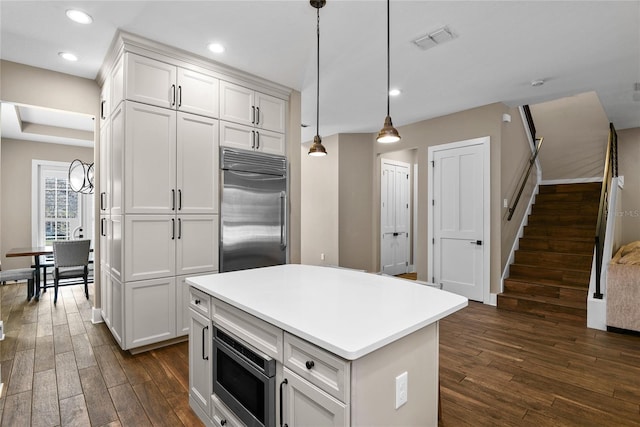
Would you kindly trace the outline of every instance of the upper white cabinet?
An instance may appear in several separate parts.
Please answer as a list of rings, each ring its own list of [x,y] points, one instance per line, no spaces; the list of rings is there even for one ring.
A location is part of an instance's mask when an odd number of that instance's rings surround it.
[[[275,132],[262,130],[258,130],[253,127],[230,122],[220,121],[220,145],[234,148],[264,152],[270,154],[285,155],[285,135]]]
[[[126,187],[125,192],[125,213],[154,213],[163,214],[175,212],[177,199],[175,182],[176,166],[175,156],[176,146],[176,121],[175,112],[167,109],[139,103],[126,102],[126,123],[124,159],[124,166]]]
[[[286,101],[281,99],[246,88],[242,86],[224,81],[220,81],[220,119],[280,133],[285,133],[286,127]]]
[[[159,61],[130,53],[125,53],[125,73],[124,98],[143,103],[205,116],[218,117],[218,89],[219,81],[212,76]]]
[[[111,83],[110,85],[111,80],[107,79],[101,90],[100,101],[100,128],[102,128],[107,122],[111,112]]]

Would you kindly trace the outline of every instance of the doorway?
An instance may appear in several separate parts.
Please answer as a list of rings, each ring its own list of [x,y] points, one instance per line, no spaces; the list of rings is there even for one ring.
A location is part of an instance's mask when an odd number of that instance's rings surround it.
[[[409,272],[410,246],[410,165],[404,162],[381,158],[381,243],[380,248],[381,272],[385,274],[396,275]]]
[[[490,263],[490,137],[484,137],[447,144],[429,147],[428,154],[430,179],[428,192],[429,240],[431,247],[429,254],[429,270],[432,274],[432,281],[441,285],[443,289],[466,297],[472,300],[489,303]]]

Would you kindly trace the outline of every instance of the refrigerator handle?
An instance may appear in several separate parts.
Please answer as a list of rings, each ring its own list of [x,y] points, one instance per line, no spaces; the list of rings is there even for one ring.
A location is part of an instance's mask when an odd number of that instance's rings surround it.
[[[280,246],[281,250],[285,250],[287,246],[286,223],[287,216],[286,215],[287,203],[287,199],[286,192],[282,191],[280,194],[281,207],[280,216],[280,225],[281,229],[280,238]]]

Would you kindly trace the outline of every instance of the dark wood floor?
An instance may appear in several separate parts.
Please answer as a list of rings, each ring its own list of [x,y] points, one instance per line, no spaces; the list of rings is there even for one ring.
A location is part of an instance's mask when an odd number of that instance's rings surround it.
[[[573,326],[564,326],[528,315],[498,310],[492,307],[471,302],[469,307],[443,320],[440,329],[440,368],[443,417],[439,426],[640,426],[640,337],[625,336]],[[57,307],[53,307],[51,291],[39,302],[26,303],[25,284],[0,286],[1,317],[5,322],[8,337],[0,343],[0,360],[5,387],[0,403],[0,426],[41,426],[66,425],[89,426],[201,425],[188,406],[188,346],[184,343],[134,356],[120,350],[103,324],[94,325],[90,321],[90,304],[84,299],[81,286],[64,287]]]
[[[12,427],[17,426],[197,426],[202,425],[190,408],[188,402],[188,345],[183,343],[133,356],[119,349],[105,325],[91,323],[91,303],[85,299],[82,285],[61,288],[57,306],[52,304],[53,294],[51,289],[38,301],[26,302],[26,284],[8,284],[0,287],[1,316],[7,332],[5,340],[0,342],[0,362],[4,391],[0,401],[0,426]]]

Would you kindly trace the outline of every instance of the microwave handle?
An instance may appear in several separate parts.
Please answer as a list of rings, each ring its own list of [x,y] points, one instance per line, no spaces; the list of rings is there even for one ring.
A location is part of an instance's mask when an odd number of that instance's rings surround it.
[[[283,425],[283,397],[284,399],[283,392],[283,386],[287,384],[288,384],[288,380],[286,378],[281,382],[280,387],[280,427],[288,427],[288,424],[284,423]]]

